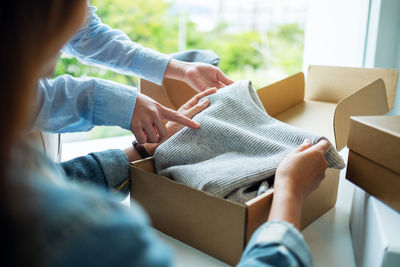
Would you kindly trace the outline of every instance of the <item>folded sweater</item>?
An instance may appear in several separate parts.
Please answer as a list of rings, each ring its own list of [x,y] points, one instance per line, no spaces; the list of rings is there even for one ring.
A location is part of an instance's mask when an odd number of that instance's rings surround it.
[[[206,97],[210,100],[210,105],[203,111],[195,116],[193,120],[201,124],[201,128],[194,130],[186,127],[161,144],[157,149],[154,155],[155,165],[157,173],[197,189],[202,190],[210,194],[242,203],[256,196],[260,184],[267,179],[273,177],[279,164],[287,154],[303,143],[304,139],[310,139],[313,144],[319,141],[322,137],[276,120],[267,114],[250,81],[243,80],[218,90],[215,94]],[[338,169],[344,168],[345,164],[335,148],[331,147],[325,155],[330,167]]]

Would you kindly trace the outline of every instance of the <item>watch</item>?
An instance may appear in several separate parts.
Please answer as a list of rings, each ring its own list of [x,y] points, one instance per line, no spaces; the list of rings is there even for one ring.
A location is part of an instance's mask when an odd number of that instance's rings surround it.
[[[133,146],[135,150],[139,153],[143,160],[144,159],[150,157],[150,156],[146,150],[145,149],[143,145],[138,143],[135,139],[132,143]]]

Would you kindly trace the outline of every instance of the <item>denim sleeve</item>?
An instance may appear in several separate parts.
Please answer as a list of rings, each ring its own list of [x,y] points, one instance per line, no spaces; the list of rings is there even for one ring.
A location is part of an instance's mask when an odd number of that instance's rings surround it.
[[[60,163],[61,167],[64,169],[67,179],[81,183],[95,184],[101,187],[114,189],[126,196],[129,191],[129,185],[128,181],[129,175],[129,162],[124,152],[120,150],[115,149],[102,152],[92,153],[86,156],[79,157],[65,162]]]
[[[67,44],[62,51],[77,58],[83,63],[107,68],[117,72],[129,75],[135,75],[160,85],[163,79],[164,73],[170,59],[170,57],[166,55],[144,47],[133,41],[122,31],[113,29],[102,23],[100,19],[96,14],[96,8],[89,5],[89,12],[87,22],[71,40]]]
[[[124,206],[113,196],[95,188],[77,184],[52,185],[45,181],[36,181],[35,191],[38,197],[31,205],[30,211],[34,210],[41,215],[38,219],[40,220],[38,237],[40,242],[35,242],[38,252],[42,257],[40,266],[65,267],[74,266],[94,266],[99,267],[116,266],[167,267],[172,265],[172,252],[156,235],[149,225],[148,219],[142,208],[133,201],[130,208]]]
[[[39,81],[37,92],[37,96],[32,117],[33,124],[32,128],[47,132],[58,133],[84,131],[88,131],[97,125],[112,126],[119,126],[125,129],[130,129],[130,125],[136,101],[137,93],[136,89],[128,86],[105,80],[94,78],[75,78],[68,75],[61,75],[54,79],[43,79]]]
[[[281,221],[271,221],[261,225],[252,236],[246,248],[238,265],[240,267],[251,266],[258,267],[256,266],[293,267],[309,267],[313,266],[312,261],[311,254],[307,245],[301,234],[289,223]]]
[[[85,227],[80,236],[74,239],[70,239],[65,242],[63,249],[56,259],[50,261],[49,266],[59,267],[80,266],[91,266],[102,267],[115,266],[132,267],[136,266],[145,267],[172,267],[172,254],[170,248],[165,245],[162,241],[158,239],[153,230],[147,225],[136,222],[135,217],[128,214],[135,211],[128,212],[128,211],[123,212],[115,206],[118,213],[114,215],[105,212],[94,206],[96,212],[88,211],[89,215],[94,216],[101,212],[106,213],[108,217],[103,216],[89,227]],[[99,205],[105,205],[102,203],[96,203]],[[88,209],[94,209],[89,206]]]

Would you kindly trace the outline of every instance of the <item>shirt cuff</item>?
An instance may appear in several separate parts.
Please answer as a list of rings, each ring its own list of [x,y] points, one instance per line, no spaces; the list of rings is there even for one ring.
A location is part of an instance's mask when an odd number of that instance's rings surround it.
[[[112,149],[107,151],[99,152],[95,152],[90,154],[96,159],[100,166],[103,171],[105,179],[109,188],[115,188],[120,187],[129,176],[129,163],[128,159],[123,151],[118,149]]]
[[[164,74],[167,66],[171,58],[170,56],[161,53],[154,50],[142,47],[134,61],[132,68],[139,76],[151,82],[161,85],[163,80]]]
[[[94,95],[94,106],[93,119],[94,125],[115,126],[119,126],[129,131],[136,101],[137,93],[136,88],[131,87],[121,84],[105,80],[101,80]]]
[[[258,248],[271,245],[272,244],[277,244],[281,245],[285,247],[301,261],[305,266],[312,266],[312,259],[310,251],[303,237],[299,231],[291,224],[287,222],[283,221],[277,221],[273,220],[275,221],[270,221],[260,226],[257,230],[252,236],[248,244],[244,253],[245,254],[249,252],[254,248]]]

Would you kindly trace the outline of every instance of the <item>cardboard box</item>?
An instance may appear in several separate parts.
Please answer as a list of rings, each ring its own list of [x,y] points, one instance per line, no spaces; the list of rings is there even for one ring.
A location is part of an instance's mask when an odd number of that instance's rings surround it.
[[[350,219],[350,227],[355,257],[357,266],[362,267],[398,267],[400,264],[400,233],[399,229],[400,221],[400,213],[390,208],[361,189],[356,187],[354,191]]]
[[[347,166],[346,178],[363,189],[367,192],[376,197],[394,209],[400,212],[400,174],[382,166],[371,160],[349,149],[348,168]]]
[[[382,166],[400,174],[400,116],[363,116],[359,117],[351,117],[348,145],[349,149],[373,161]]]
[[[215,197],[156,174],[152,158],[131,163],[131,196],[141,204],[148,213],[155,228],[219,259],[230,264],[236,265],[247,242],[257,227],[266,221],[273,196],[273,189],[243,204],[239,204]],[[393,70],[377,69],[369,69],[311,66],[308,72],[307,83],[304,82],[304,73],[299,73],[288,78],[258,90],[258,95],[268,113],[279,120],[328,137],[340,150],[346,144],[347,135],[340,132],[347,129],[350,115],[374,115],[387,113],[387,101],[385,83],[391,85],[388,91],[395,90],[397,81],[397,72]],[[339,175],[339,170],[328,169],[325,178],[318,189],[305,199],[301,223],[303,228],[332,208],[336,203]],[[175,109],[188,100],[195,92],[184,84],[173,80],[166,80],[161,87],[145,81],[141,81],[141,91],[163,104]]]
[[[349,154],[346,178],[362,188],[370,194],[376,197],[385,203],[400,212],[400,120],[400,116],[362,116],[360,117],[351,117],[349,136],[348,140]]]

